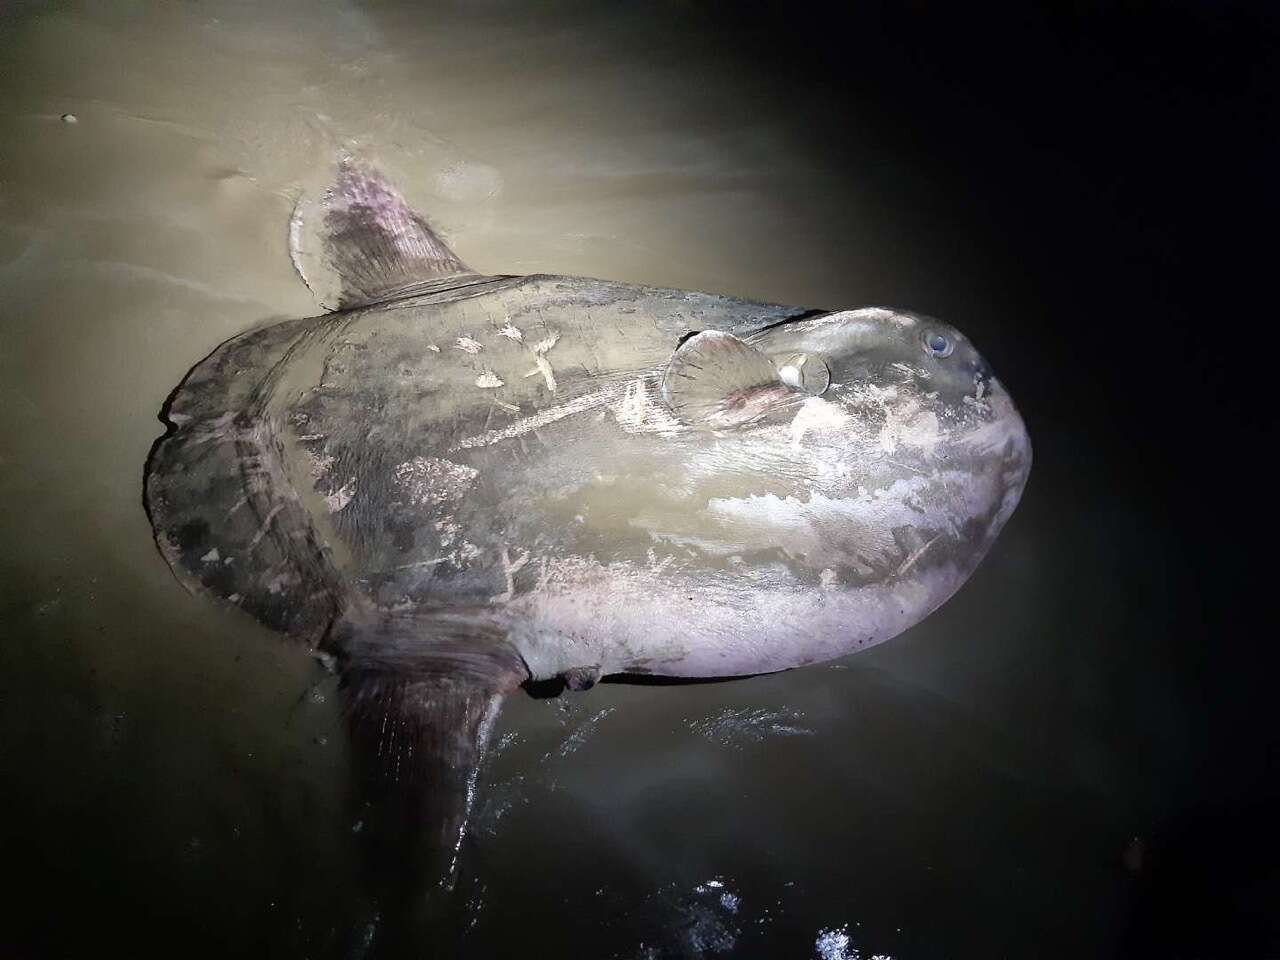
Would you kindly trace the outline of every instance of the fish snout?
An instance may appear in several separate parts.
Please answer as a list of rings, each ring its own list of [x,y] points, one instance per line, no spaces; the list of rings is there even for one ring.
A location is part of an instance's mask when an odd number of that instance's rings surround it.
[[[985,359],[978,357],[974,364],[974,375],[975,383],[981,383],[985,385],[991,385],[995,378],[993,369]]]
[[[1029,477],[1032,461],[1032,446],[1025,422],[1014,404],[1011,394],[994,375],[988,374],[984,381],[984,393],[992,417],[988,427],[994,441],[993,447],[1002,457],[1004,478],[1007,494],[1016,503]]]

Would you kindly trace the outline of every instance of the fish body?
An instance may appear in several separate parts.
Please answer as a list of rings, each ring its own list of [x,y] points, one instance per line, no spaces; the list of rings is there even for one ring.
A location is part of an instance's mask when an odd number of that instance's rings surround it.
[[[722,678],[793,668],[862,650],[906,630],[944,602],[970,575],[1014,509],[1027,480],[1032,455],[1024,425],[1006,391],[964,334],[934,319],[884,307],[826,311],[575,277],[483,275],[467,268],[375,171],[345,162],[333,187],[295,234],[295,262],[337,310],[248,332],[220,346],[188,374],[165,408],[169,428],[148,463],[147,502],[160,548],[181,580],[333,658],[349,690],[357,730],[397,716],[407,738],[444,727],[462,731],[453,754],[438,750],[436,773],[473,769],[495,702],[520,682],[560,677],[577,689],[613,673]]]
[[[170,406],[170,419],[182,425],[162,446],[152,468],[153,495],[164,498],[166,554],[182,576],[286,632],[313,633],[354,594],[375,611],[452,608],[504,632],[537,680],[575,669],[704,677],[766,672],[838,657],[892,637],[944,602],[967,578],[1015,506],[1030,457],[1025,431],[1006,393],[977,356],[933,358],[919,340],[939,330],[960,346],[959,333],[907,313],[876,308],[827,313],[701,294],[566,277],[497,277],[247,334],[224,345],[195,370]],[[798,354],[823,358],[832,375],[820,397],[799,392],[751,424],[713,429],[677,417],[662,395],[667,364],[684,339],[699,331],[727,331],[776,363]]]

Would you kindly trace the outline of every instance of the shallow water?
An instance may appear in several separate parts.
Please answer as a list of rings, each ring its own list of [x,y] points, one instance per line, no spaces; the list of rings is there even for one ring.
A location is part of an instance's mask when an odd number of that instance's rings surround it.
[[[287,257],[288,216],[300,191],[317,189],[344,145],[366,149],[479,271],[587,275],[820,307],[889,303],[943,316],[974,337],[1023,408],[1039,457],[1025,501],[971,583],[938,614],[894,642],[836,664],[726,684],[602,687],[557,699],[511,698],[486,762],[457,896],[466,956],[557,953],[602,958],[1102,955],[1121,950],[1163,904],[1197,901],[1200,886],[1145,887],[1141,850],[1178,847],[1176,824],[1211,807],[1215,825],[1250,807],[1255,743],[1223,760],[1215,741],[1227,721],[1202,723],[1201,658],[1167,639],[1213,604],[1188,600],[1198,570],[1168,519],[1171,480],[1137,480],[1108,464],[1131,443],[1112,405],[1135,354],[1102,362],[1055,322],[1126,272],[1140,303],[1172,257],[1104,240],[1088,276],[1027,253],[1037,203],[1059,215],[1079,197],[1117,213],[1110,229],[1146,237],[1145,223],[1025,129],[978,182],[963,129],[912,130],[908,45],[887,54],[870,34],[865,58],[806,71],[807,33],[769,60],[761,33],[730,29],[699,8],[445,6],[428,17],[413,3],[20,4],[0,18],[0,401],[6,414],[0,451],[0,574],[5,861],[25,879],[2,934],[22,956],[116,945],[138,954],[333,956],[368,917],[352,904],[361,821],[347,809],[347,758],[332,684],[312,661],[245,618],[186,595],[155,550],[141,502],[142,470],[166,396],[190,367],[224,339],[268,322],[317,312]],[[967,108],[985,133],[1003,128],[1000,110],[934,76],[934,112]],[[1264,878],[1217,912],[1238,933],[1273,889]],[[1206,683],[1225,699],[1256,693],[1250,682]],[[1193,835],[1212,849],[1218,826]]]

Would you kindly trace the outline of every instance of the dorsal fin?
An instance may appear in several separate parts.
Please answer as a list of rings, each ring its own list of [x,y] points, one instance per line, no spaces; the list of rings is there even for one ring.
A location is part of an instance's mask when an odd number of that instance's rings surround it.
[[[416,286],[474,274],[432,230],[424,218],[410,207],[399,192],[372,166],[352,158],[341,159],[335,179],[317,202],[304,198],[296,205],[290,227],[290,251],[296,270],[325,308],[345,309],[384,300]]]
[[[712,429],[721,429],[747,424],[762,418],[793,395],[793,391],[781,381],[772,360],[731,334],[716,330],[708,330],[692,336],[679,346],[668,363],[662,386],[664,398],[678,418],[687,424]]]

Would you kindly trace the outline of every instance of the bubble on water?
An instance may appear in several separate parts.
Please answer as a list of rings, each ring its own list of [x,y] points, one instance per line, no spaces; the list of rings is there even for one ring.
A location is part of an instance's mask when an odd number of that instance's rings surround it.
[[[737,947],[740,930],[735,920],[741,901],[724,878],[716,877],[696,885],[693,889],[694,896],[685,898],[676,907],[683,921],[677,925],[683,945],[698,955],[728,953]]]
[[[516,775],[508,779],[487,784],[479,808],[472,817],[472,832],[496,838],[504,820],[519,806],[527,805],[529,801],[527,794],[529,789],[524,776]]]
[[[488,758],[494,758],[504,753],[521,742],[521,737],[519,733],[512,731],[504,734],[488,748]]]
[[[613,706],[601,710],[581,723],[578,728],[566,737],[559,747],[556,752],[560,758],[564,758],[577,751],[592,736],[600,722],[614,711]],[[549,760],[551,756],[549,752],[544,758]]]
[[[847,924],[837,929],[825,929],[820,931],[815,943],[815,953],[823,960],[857,960],[858,956],[857,951],[851,947]]]
[[[816,956],[822,960],[894,960],[891,956],[884,954],[875,954],[864,957],[852,944],[848,931],[848,923],[840,927],[820,930],[814,948]]]
[[[372,916],[358,929],[358,939],[352,951],[349,955],[355,958],[362,958],[368,956],[377,936],[381,922],[381,914],[375,911]]]

